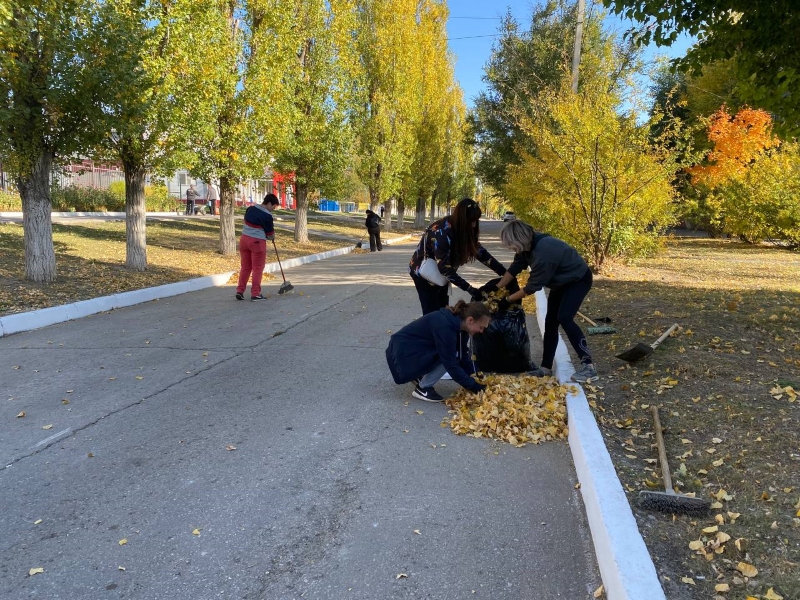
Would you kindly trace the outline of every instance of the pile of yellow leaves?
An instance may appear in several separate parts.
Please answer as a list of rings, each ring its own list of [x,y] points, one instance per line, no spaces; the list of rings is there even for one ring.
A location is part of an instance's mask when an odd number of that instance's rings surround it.
[[[498,439],[520,448],[527,444],[566,438],[568,434],[566,403],[566,395],[574,390],[572,386],[560,385],[555,378],[508,375],[488,375],[477,379],[487,388],[476,395],[462,388],[446,400],[452,416],[441,425],[450,426],[455,433],[480,438]]]
[[[509,291],[505,288],[501,288],[488,294],[487,298],[484,303],[492,314],[495,314],[498,310],[498,305],[499,301],[505,298],[509,295]]]

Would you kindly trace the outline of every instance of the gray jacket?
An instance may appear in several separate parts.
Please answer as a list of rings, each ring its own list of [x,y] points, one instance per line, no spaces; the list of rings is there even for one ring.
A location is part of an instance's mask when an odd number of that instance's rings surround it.
[[[575,249],[562,240],[543,233],[535,233],[530,251],[517,253],[512,264],[508,270],[515,277],[526,268],[530,268],[530,277],[524,289],[527,294],[532,294],[544,287],[556,289],[581,279],[586,273],[588,269],[588,265]]]

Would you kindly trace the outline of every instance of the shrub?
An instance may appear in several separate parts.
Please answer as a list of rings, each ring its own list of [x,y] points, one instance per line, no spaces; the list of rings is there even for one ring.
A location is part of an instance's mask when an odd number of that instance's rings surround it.
[[[17,212],[22,211],[22,203],[20,195],[16,192],[6,191],[0,190],[0,211]]]
[[[717,189],[721,200],[725,230],[748,242],[755,243],[765,240],[788,242],[791,247],[800,247],[800,146],[796,143],[784,143],[781,148],[764,155],[754,162],[743,174],[730,178]]]
[[[149,212],[166,212],[174,210],[175,206],[178,201],[170,195],[166,186],[159,184],[145,186],[145,196],[146,210]]]
[[[124,199],[120,200],[120,198],[108,190],[89,187],[69,186],[61,189],[55,188],[51,190],[52,210],[58,212],[117,212],[125,210]]]
[[[536,228],[561,238],[579,250],[595,268],[601,268],[607,258],[638,256],[650,252],[656,247],[657,234],[673,222],[673,190],[670,183],[677,169],[675,153],[666,145],[650,144],[649,125],[639,125],[632,116],[621,116],[618,111],[618,101],[611,93],[601,90],[578,95],[570,93],[544,95],[540,104],[540,118],[534,121],[522,116],[520,126],[536,148],[536,153],[521,152],[521,163],[510,167],[504,193],[517,214]]]

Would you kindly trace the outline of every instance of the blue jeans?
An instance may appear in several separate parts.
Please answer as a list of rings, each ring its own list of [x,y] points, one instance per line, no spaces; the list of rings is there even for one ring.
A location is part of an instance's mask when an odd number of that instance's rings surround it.
[[[436,366],[428,373],[421,378],[419,385],[421,388],[425,388],[432,387],[438,382],[445,373],[446,369],[441,362]]]

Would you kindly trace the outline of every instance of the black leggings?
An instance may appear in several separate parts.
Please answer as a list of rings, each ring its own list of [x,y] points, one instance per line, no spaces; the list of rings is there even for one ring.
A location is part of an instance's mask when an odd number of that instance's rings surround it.
[[[423,314],[424,315],[438,310],[448,305],[448,285],[442,286],[432,285],[425,279],[412,274],[411,276],[417,290]]]
[[[591,270],[587,269],[586,273],[580,280],[573,282],[555,290],[551,290],[548,296],[543,339],[543,354],[541,366],[551,370],[558,342],[558,329],[560,325],[567,335],[570,342],[582,363],[591,363],[592,359],[584,333],[578,325],[574,322],[574,318],[582,303],[592,286],[593,279]]]

